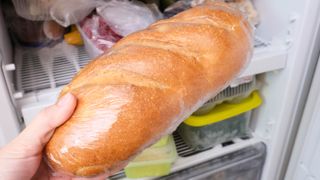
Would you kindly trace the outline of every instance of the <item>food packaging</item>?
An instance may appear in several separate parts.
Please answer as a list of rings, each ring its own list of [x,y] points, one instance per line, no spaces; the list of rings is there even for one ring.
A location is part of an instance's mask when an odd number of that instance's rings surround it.
[[[166,175],[170,173],[171,168],[172,164],[177,158],[177,154],[175,144],[172,135],[168,136],[164,136],[162,139],[152,146],[146,149],[127,165],[125,169],[125,173],[128,178],[154,177]]]
[[[254,91],[250,96],[243,100],[239,102],[234,103],[230,102],[226,102],[216,106],[212,111],[207,114],[198,116],[191,116],[182,123],[178,128],[178,132],[186,144],[188,144],[192,149],[197,150],[201,150],[205,149],[210,148],[220,143],[226,142],[238,137],[244,137],[250,135],[249,122],[250,122],[249,111],[261,105],[262,100],[257,91]]]

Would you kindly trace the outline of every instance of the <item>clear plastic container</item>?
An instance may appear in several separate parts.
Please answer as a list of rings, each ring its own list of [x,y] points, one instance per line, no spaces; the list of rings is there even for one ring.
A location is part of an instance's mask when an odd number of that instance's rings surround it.
[[[265,160],[266,154],[266,145],[262,143],[258,143],[251,146],[245,148],[205,162],[189,168],[171,174],[157,179],[158,180],[164,180],[168,179],[173,180],[184,180],[188,179],[197,180],[260,180]]]
[[[129,163],[125,169],[125,173],[128,178],[154,177],[161,176],[169,174],[171,169],[172,163],[176,160],[177,156],[176,148],[174,142],[173,137],[170,135],[169,137],[165,137],[156,144],[146,149],[132,161]]]
[[[246,77],[244,80],[240,79],[236,81],[244,81],[245,83],[238,84],[237,86],[230,86],[225,89],[213,98],[208,101],[204,104],[198,110],[193,113],[193,115],[201,115],[206,114],[212,110],[215,106],[222,103],[226,101],[240,101],[245,98],[249,96],[253,91],[258,89],[258,85],[257,84],[254,76],[250,76],[252,77]]]
[[[248,97],[239,102],[233,103],[228,102],[218,105],[209,113],[204,115],[198,116],[191,116],[181,124],[178,128],[178,132],[182,138],[192,149],[197,150],[203,150],[214,146],[221,143],[229,141],[237,137],[242,137],[250,135],[249,122],[250,119],[248,113],[251,110],[259,106],[262,102],[262,101],[257,91],[255,91]]]

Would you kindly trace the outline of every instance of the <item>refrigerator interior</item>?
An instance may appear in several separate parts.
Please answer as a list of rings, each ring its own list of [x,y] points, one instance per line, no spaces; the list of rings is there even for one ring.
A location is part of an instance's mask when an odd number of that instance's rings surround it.
[[[283,166],[286,162],[287,148],[292,140],[293,134],[301,113],[299,109],[302,105],[308,88],[308,77],[313,73],[312,68],[315,62],[311,56],[316,39],[319,22],[317,20],[319,13],[320,2],[312,1],[285,0],[281,1],[271,0],[255,0],[254,3],[259,13],[260,23],[255,32],[256,44],[251,62],[241,76],[256,75],[258,80],[262,85],[260,91],[263,98],[263,105],[252,112],[251,125],[254,136],[246,139],[236,139],[227,145],[220,144],[209,150],[186,157],[179,157],[173,166],[172,173],[195,165],[262,142],[266,144],[267,155],[262,176],[263,180],[276,179],[283,175],[284,170]],[[61,88],[72,78],[73,74],[90,61],[84,48],[68,48],[72,51],[65,52],[61,51],[57,52],[57,58],[42,58],[41,54],[14,46],[8,40],[0,41],[1,57],[0,61],[2,68],[0,79],[0,96],[5,95],[4,101],[0,100],[1,113],[5,120],[2,124],[0,134],[3,138],[0,142],[1,146],[16,136],[21,126],[23,127],[22,118],[27,125],[38,111],[54,102]],[[5,24],[0,16],[0,34],[4,39],[8,37]],[[63,53],[70,54],[70,52],[76,54],[77,59],[73,56],[61,58]]]

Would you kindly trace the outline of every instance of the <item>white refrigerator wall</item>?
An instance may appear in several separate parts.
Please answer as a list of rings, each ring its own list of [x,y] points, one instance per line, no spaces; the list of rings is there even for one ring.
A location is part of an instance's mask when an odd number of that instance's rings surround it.
[[[9,39],[8,33],[5,27],[2,13],[0,7],[0,66],[0,117],[0,124],[1,122],[0,131],[0,147],[2,146],[15,137],[20,132],[20,127],[19,118],[17,118],[17,112],[15,108],[16,107],[11,95],[14,93],[13,82],[13,76],[12,71],[8,70],[11,65],[12,61],[12,54],[11,45]]]
[[[286,176],[286,180],[299,180],[303,179],[310,180],[320,180],[320,170],[319,172],[320,164],[320,63],[318,60],[317,68],[312,84],[304,112],[302,117],[301,124],[299,128],[299,132],[296,139],[293,152],[290,161],[288,169]]]

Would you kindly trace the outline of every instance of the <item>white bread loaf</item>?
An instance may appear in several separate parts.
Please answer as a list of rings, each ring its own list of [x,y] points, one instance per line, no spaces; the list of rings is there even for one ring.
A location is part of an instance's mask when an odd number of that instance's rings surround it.
[[[173,132],[181,122],[222,89],[245,67],[251,54],[252,46],[252,30],[245,18],[237,11],[224,4],[211,3],[192,8],[169,19],[158,21],[146,29],[132,34],[122,39],[103,55],[95,59],[77,74],[70,84],[65,87],[61,93],[63,95],[70,92],[78,98],[78,105],[72,117],[64,124],[56,130],[52,138],[46,147],[46,157],[50,166],[56,171],[78,176],[93,176],[104,173],[110,175],[121,169],[134,157],[145,148],[158,140],[161,136]]]

